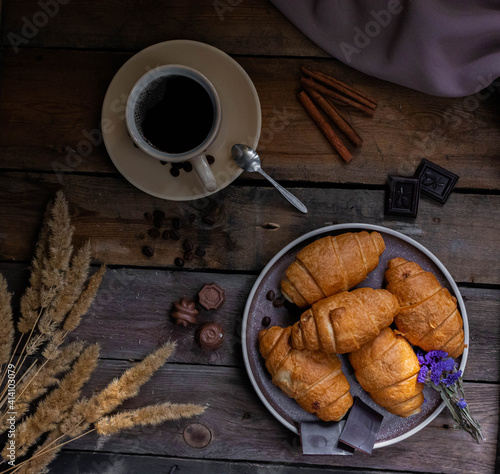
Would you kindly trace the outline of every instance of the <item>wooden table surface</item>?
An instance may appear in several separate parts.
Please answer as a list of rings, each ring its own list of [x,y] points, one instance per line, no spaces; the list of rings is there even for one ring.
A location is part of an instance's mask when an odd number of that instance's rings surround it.
[[[367,76],[328,56],[293,26],[266,0],[206,2],[191,0],[165,2],[54,0],[52,14],[42,21],[40,2],[12,0],[3,3],[3,48],[0,100],[0,269],[17,295],[25,288],[29,265],[45,205],[60,188],[68,198],[77,245],[90,238],[95,265],[103,263],[110,265],[97,299],[74,336],[102,344],[100,366],[90,382],[91,389],[102,388],[115,376],[170,338],[179,341],[175,355],[126,407],[162,401],[208,403],[210,408],[199,418],[166,423],[154,428],[135,428],[102,440],[91,434],[67,446],[52,466],[53,473],[167,473],[210,473],[429,472],[438,473],[494,473],[498,443],[500,376],[500,245],[500,99],[498,91],[465,98],[433,97]],[[403,442],[375,451],[372,456],[303,456],[298,438],[268,412],[252,388],[243,363],[240,332],[244,306],[253,283],[268,261],[285,245],[305,233],[326,225],[353,222],[378,224],[403,233],[430,249],[447,267],[464,297],[470,324],[470,351],[465,377],[468,402],[483,427],[486,440],[478,446],[463,432],[452,429],[453,421],[445,410],[422,431]],[[262,131],[259,149],[267,172],[297,195],[310,209],[306,216],[293,209],[264,179],[246,173],[200,206],[194,201],[173,202],[155,198],[135,188],[118,173],[101,141],[86,155],[67,162],[67,147],[77,147],[87,131],[98,129],[104,93],[116,72],[132,55],[149,45],[172,39],[188,39],[206,42],[227,52],[245,69],[255,84],[262,105]],[[370,94],[379,104],[373,119],[342,108],[365,141],[348,165],[341,161],[296,100],[301,64],[323,70]],[[444,206],[423,195],[416,219],[384,216],[384,190],[388,174],[411,176],[424,157],[459,175],[457,186]],[[172,302],[184,296],[195,296],[204,283],[217,282],[228,293],[225,305],[215,313],[200,312],[200,321],[219,320],[227,334],[223,348],[208,356],[194,344],[193,329],[176,326],[168,316]],[[144,212],[158,209],[183,220],[182,240],[157,242],[154,258],[145,258],[140,249],[148,237]],[[211,442],[204,448],[191,447],[182,435],[190,423],[201,423],[211,432]],[[189,261],[181,270],[174,265],[185,237],[206,248],[206,256]],[[216,222],[209,226],[202,219],[210,214]],[[34,20],[41,26],[29,30],[25,25]],[[197,217],[193,223],[186,222],[190,213]]]

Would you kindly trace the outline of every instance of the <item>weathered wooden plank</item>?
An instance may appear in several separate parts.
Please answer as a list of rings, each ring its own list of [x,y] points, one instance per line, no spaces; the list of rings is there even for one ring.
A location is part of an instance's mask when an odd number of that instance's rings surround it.
[[[6,2],[4,9],[5,32],[3,39],[5,46],[59,48],[137,50],[158,42],[181,38],[203,41],[224,48],[233,54],[252,54],[318,56],[328,56],[325,52],[314,44],[298,30],[267,0],[238,0],[206,2],[187,0],[180,2],[149,2],[145,4],[131,0],[116,2],[107,0],[94,5],[84,0],[44,2],[35,3],[23,0],[18,2]],[[40,3],[53,5],[45,22]],[[30,30],[29,22],[36,25]]]
[[[194,201],[174,202],[154,198],[136,189],[123,179],[69,175],[65,175],[61,186],[56,176],[49,174],[23,173],[1,173],[0,181],[1,260],[29,261],[45,203],[62,187],[71,205],[71,211],[76,230],[75,236],[77,244],[90,238],[94,257],[100,261],[118,265],[173,266],[174,259],[183,254],[182,243],[185,238],[206,249],[206,257],[187,261],[184,268],[217,269],[228,271],[260,271],[279,250],[302,234],[332,223],[358,222],[383,225],[408,235],[430,249],[447,267],[456,281],[495,284],[500,283],[498,241],[500,205],[500,196],[453,193],[444,206],[426,197],[421,197],[418,217],[414,219],[383,216],[384,192],[380,190],[300,188],[291,189],[309,207],[309,215],[300,214],[272,188],[252,186],[230,186],[209,198]],[[147,232],[150,227],[144,218],[144,212],[162,208],[168,218],[166,227],[171,227],[171,218],[178,217],[187,222],[189,214],[195,214],[196,221],[181,228],[181,240],[150,239]],[[153,258],[144,257],[141,250],[144,244],[155,246],[156,252]],[[202,218],[209,215],[215,220],[214,226],[203,222]],[[269,222],[278,224],[279,228],[267,228]]]
[[[151,352],[159,344],[169,339],[177,341],[178,349],[172,357],[172,362],[232,366],[243,366],[241,347],[241,326],[244,309],[248,295],[256,277],[251,275],[231,275],[194,272],[174,272],[157,269],[153,270],[139,269],[108,269],[95,302],[77,330],[69,337],[98,342],[101,346],[101,358],[140,360],[145,352]],[[500,375],[500,291],[471,288],[460,288],[467,307],[471,335],[470,350],[465,376],[467,381],[499,382]],[[225,331],[225,341],[220,349],[212,353],[201,350],[194,338],[196,327],[183,328],[175,325],[169,314],[172,302],[186,296],[196,300],[196,294],[203,285],[214,281],[226,290],[227,301],[218,311],[207,311],[200,307],[199,324],[214,320],[221,324]],[[0,272],[9,281],[9,289],[19,298],[27,282],[27,272],[25,265],[2,263],[0,267]]]
[[[306,60],[271,58],[242,57],[237,58],[255,83],[261,100],[263,122],[259,150],[267,170],[276,179],[314,182],[384,184],[388,174],[413,175],[422,158],[426,157],[459,175],[458,188],[498,189],[500,174],[500,147],[500,102],[491,97],[481,101],[475,97],[453,99],[433,97],[368,77],[334,60],[307,60],[307,65],[329,72],[367,92],[380,102],[373,119],[367,118],[347,108],[342,108],[364,139],[362,147],[353,151],[355,158],[347,165],[338,157],[296,100],[301,65]],[[99,129],[100,111],[106,89],[114,74],[131,55],[127,53],[93,52],[29,49],[16,54],[7,51],[0,94],[0,143],[0,166],[5,169],[32,169],[59,172],[58,177],[67,172],[117,173],[103,145]],[[246,178],[263,180],[247,174]]]
[[[62,452],[50,466],[50,472],[54,474],[82,474],[125,473],[129,474],[145,472],[171,474],[211,474],[215,473],[224,474],[323,474],[327,473],[344,474],[370,474],[374,471],[362,469],[346,469],[335,467],[330,469],[326,466],[315,467],[311,466],[282,465],[247,462],[229,462],[195,459],[168,458],[156,456],[138,456],[123,454],[95,453],[67,450]],[[400,474],[409,474],[410,471],[397,471]],[[387,473],[396,471],[385,471]]]
[[[442,466],[442,459],[446,457],[447,472],[465,473],[476,472],[493,472],[495,462],[499,408],[499,386],[486,384],[466,384],[467,396],[471,409],[482,425],[486,441],[478,445],[464,432],[450,429],[453,422],[447,413],[443,412],[428,426],[409,439],[394,445],[377,450],[371,457],[357,452],[354,456],[302,456],[299,438],[285,428],[266,411],[241,369],[168,364],[155,374],[151,381],[144,387],[136,400],[125,402],[124,409],[162,401],[208,403],[208,408],[204,414],[191,420],[182,420],[166,423],[158,427],[135,428],[108,438],[100,438],[92,433],[71,444],[68,448],[79,450],[115,452],[130,454],[155,455],[224,460],[244,460],[258,462],[293,463],[425,472],[433,472],[436,466]],[[98,389],[125,370],[129,364],[118,361],[102,361],[90,385]],[[205,448],[193,448],[184,441],[183,434],[185,428],[192,423],[203,423],[210,431],[212,440]]]

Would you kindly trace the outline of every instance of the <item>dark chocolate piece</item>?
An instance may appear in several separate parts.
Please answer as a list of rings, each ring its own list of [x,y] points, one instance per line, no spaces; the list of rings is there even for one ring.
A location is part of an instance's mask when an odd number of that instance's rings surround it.
[[[213,350],[217,349],[222,346],[224,338],[224,332],[223,328],[220,324],[213,322],[209,322],[202,325],[196,332],[195,336],[198,343],[202,349]]]
[[[458,176],[451,172],[425,159],[423,159],[417,169],[415,176],[420,182],[421,188],[421,192],[426,194],[438,201],[444,204],[451,193],[458,179]]]
[[[383,415],[373,409],[362,401],[359,397],[355,397],[353,405],[350,410],[343,430],[339,439],[343,443],[367,454],[371,454],[380,428],[383,420]]]
[[[355,450],[349,446],[339,444],[339,438],[346,421],[341,421],[337,423],[331,422],[324,422],[318,421],[300,423],[300,436],[303,454],[312,455],[352,455]]]
[[[199,295],[199,301],[202,306],[208,310],[213,309],[217,309],[222,306],[226,299],[225,290],[223,289],[215,283],[207,284],[200,290]]]
[[[190,324],[195,324],[199,321],[197,317],[199,313],[194,302],[186,298],[181,298],[181,300],[173,303],[171,314],[176,323],[177,324],[186,327]]]
[[[420,190],[420,181],[415,178],[409,178],[397,176],[389,176],[387,181],[386,200],[386,206],[385,213],[388,214],[409,217],[416,217],[417,215]]]

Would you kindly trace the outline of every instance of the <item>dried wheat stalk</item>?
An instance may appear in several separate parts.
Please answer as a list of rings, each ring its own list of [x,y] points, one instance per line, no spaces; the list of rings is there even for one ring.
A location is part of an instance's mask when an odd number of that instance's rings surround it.
[[[19,457],[24,456],[29,448],[34,444],[41,435],[53,429],[62,421],[79,397],[83,386],[90,377],[97,365],[99,350],[99,346],[95,344],[86,348],[78,358],[71,370],[67,373],[61,381],[58,387],[51,391],[47,397],[40,402],[34,414],[27,417],[16,429],[16,455]],[[7,445],[2,452],[4,459],[8,456]]]
[[[6,280],[0,274],[0,366],[9,362],[14,340],[14,326],[12,317],[11,294],[8,292]]]
[[[138,394],[140,388],[165,362],[175,349],[175,342],[169,342],[127,370],[105,388],[89,399],[80,399],[82,387],[90,377],[97,364],[99,349],[97,344],[85,347],[85,342],[76,342],[62,346],[68,333],[76,328],[94,300],[106,269],[103,265],[87,280],[90,263],[90,246],[88,242],[74,253],[72,245],[73,228],[69,219],[68,203],[60,191],[47,207],[31,267],[30,284],[20,301],[20,317],[16,325],[20,335],[13,350],[14,328],[11,303],[5,280],[0,275],[0,364],[11,364],[19,346],[23,347],[14,364],[17,376],[16,405],[18,423],[16,427],[16,458],[23,458],[44,433],[45,441],[36,448],[32,456],[3,472],[11,472],[40,474],[47,471],[47,466],[65,443],[99,429],[99,433],[108,434],[137,425],[155,425],[165,421],[202,414],[206,407],[190,404],[163,403],[109,416],[123,401]],[[0,396],[0,407],[4,415],[0,418],[0,434],[7,428],[5,403],[7,399],[6,386]],[[33,402],[46,394],[33,412],[23,419]],[[23,369],[28,354],[37,356],[29,368]],[[1,454],[6,461],[7,443]]]
[[[112,416],[107,416],[99,419],[95,425],[98,434],[108,436],[119,431],[136,426],[152,425],[156,425],[168,420],[177,420],[181,418],[189,418],[193,416],[202,414],[206,408],[202,406],[193,404],[178,404],[166,402],[166,403],[148,406],[126,412],[122,412]]]

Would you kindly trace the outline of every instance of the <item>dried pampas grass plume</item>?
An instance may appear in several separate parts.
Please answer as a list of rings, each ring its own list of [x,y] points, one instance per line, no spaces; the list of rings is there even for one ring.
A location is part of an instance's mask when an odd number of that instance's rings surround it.
[[[98,434],[108,436],[122,430],[136,426],[156,425],[169,420],[177,420],[181,418],[189,418],[201,414],[205,411],[206,407],[194,404],[178,404],[166,402],[166,403],[148,406],[134,410],[119,413],[115,415],[101,418],[95,425]]]
[[[91,257],[89,242],[74,252],[72,244],[73,229],[70,220],[67,202],[62,192],[58,192],[54,200],[46,208],[43,224],[35,250],[28,287],[20,299],[17,327],[20,334],[16,337],[10,294],[5,280],[0,274],[0,363],[3,367],[0,376],[0,435],[10,427],[9,412],[12,402],[12,393],[6,380],[9,369],[17,375],[14,405],[16,410],[16,464],[1,472],[38,474],[47,472],[47,466],[56,456],[63,445],[94,431],[104,434],[111,434],[123,429],[141,425],[155,425],[164,421],[190,417],[204,413],[205,407],[192,404],[165,403],[111,415],[123,401],[137,395],[141,386],[165,363],[176,347],[176,342],[168,342],[130,368],[89,399],[81,398],[82,387],[90,378],[98,363],[99,348],[97,344],[88,346],[80,340],[64,346],[67,334],[76,328],[94,300],[106,270],[104,264],[88,279]],[[0,455],[6,463],[10,445],[8,439]],[[34,360],[26,359],[32,354]]]
[[[85,349],[79,357],[71,369],[63,378],[58,387],[53,390],[47,397],[40,402],[34,414],[27,417],[16,429],[16,455],[20,457],[25,455],[28,449],[37,441],[39,437],[45,433],[53,430],[64,418],[81,395],[81,389],[90,377],[97,365],[99,353],[99,344],[93,344]],[[2,453],[4,460],[8,454],[7,445]]]
[[[14,340],[14,326],[12,317],[11,294],[8,292],[7,283],[3,276],[0,274],[0,366],[9,362]]]
[[[141,386],[149,380],[155,371],[161,367],[175,350],[176,346],[176,342],[168,342],[123,373],[121,377],[112,381],[109,385],[90,399],[86,408],[84,418],[89,423],[95,423],[103,416],[108,414],[115,409],[125,400],[133,397],[137,395]]]

